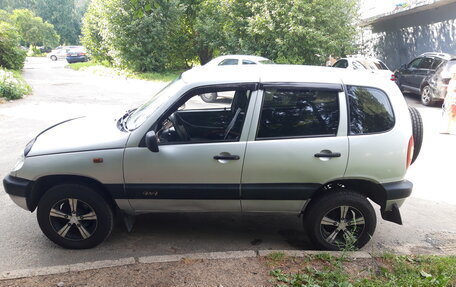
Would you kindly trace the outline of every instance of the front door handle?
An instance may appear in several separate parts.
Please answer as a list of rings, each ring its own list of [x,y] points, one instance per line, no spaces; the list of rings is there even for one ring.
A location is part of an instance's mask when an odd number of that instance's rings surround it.
[[[216,160],[238,160],[241,158],[237,155],[215,155],[213,158]]]
[[[341,157],[341,153],[337,152],[319,152],[321,153],[317,153],[313,156],[320,158],[322,157],[329,158]]]

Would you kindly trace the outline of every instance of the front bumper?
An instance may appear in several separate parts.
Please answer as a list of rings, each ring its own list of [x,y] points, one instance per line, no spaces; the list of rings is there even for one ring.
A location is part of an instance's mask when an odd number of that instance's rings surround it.
[[[385,191],[386,196],[385,205],[381,207],[381,214],[383,219],[389,221],[399,224],[402,224],[401,214],[400,216],[399,208],[403,203],[407,197],[409,197],[412,191],[413,187],[413,183],[407,180],[382,184]]]
[[[30,210],[27,204],[27,199],[34,185],[34,182],[26,179],[21,178],[8,175],[3,179],[3,183],[4,189],[9,195],[14,202],[19,206],[26,210]]]

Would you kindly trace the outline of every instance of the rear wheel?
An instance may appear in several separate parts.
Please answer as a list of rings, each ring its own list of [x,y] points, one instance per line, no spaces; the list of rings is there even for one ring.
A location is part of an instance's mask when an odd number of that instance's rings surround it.
[[[424,86],[421,92],[421,103],[426,106],[431,106],[434,104],[434,100],[433,98],[431,89],[429,85],[425,85],[427,86]]]
[[[423,127],[423,122],[421,116],[419,112],[416,108],[409,106],[408,108],[410,113],[412,124],[412,132],[414,140],[414,150],[411,163],[414,163],[418,156],[420,152],[422,146],[424,130]]]
[[[53,61],[57,61],[57,57],[54,55],[53,55],[49,58]]]
[[[327,250],[340,250],[346,248],[361,248],[368,242],[374,233],[376,226],[376,215],[372,206],[365,197],[357,193],[350,191],[335,191],[312,201],[306,213],[304,220],[305,227],[310,238],[317,248]]]
[[[38,205],[37,217],[39,225],[44,234],[53,242],[65,248],[74,249],[82,249],[94,247],[104,241],[111,233],[113,226],[113,214],[112,210],[104,198],[92,189],[86,186],[77,184],[64,184],[55,186],[45,193]]]

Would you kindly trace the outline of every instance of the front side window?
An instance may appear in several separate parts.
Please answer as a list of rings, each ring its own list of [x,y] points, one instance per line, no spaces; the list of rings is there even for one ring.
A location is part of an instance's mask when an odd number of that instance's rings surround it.
[[[350,134],[352,135],[376,133],[388,131],[394,126],[395,121],[393,111],[387,95],[382,91],[376,88],[352,86],[347,86],[348,97],[349,101],[350,119]]]
[[[338,91],[310,89],[302,88],[304,89],[266,89],[264,93],[261,113],[257,135],[257,139],[281,138],[316,136],[336,136],[339,123],[339,112]]]
[[[227,59],[223,60],[223,61],[219,63],[219,66],[230,65],[238,65],[238,59]]]
[[[242,64],[245,65],[255,65],[256,63],[250,60],[242,60]]]
[[[201,143],[205,143],[223,141],[239,141],[242,130],[252,91],[244,88],[238,88],[240,89],[204,91],[204,93],[197,92],[189,94],[184,101],[180,103],[170,110],[159,122],[155,130],[160,144]],[[203,98],[210,95],[214,100],[208,101]]]

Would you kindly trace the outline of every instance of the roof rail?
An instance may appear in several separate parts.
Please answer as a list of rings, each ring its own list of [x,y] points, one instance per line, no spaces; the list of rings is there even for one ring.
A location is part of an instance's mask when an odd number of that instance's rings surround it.
[[[418,56],[425,56],[438,57],[446,59],[449,59],[453,56],[447,53],[433,52],[426,52]]]

